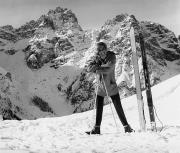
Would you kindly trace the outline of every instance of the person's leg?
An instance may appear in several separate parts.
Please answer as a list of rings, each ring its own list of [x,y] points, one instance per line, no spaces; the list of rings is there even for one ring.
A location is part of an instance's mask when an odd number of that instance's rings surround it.
[[[104,97],[97,95],[96,100],[96,119],[94,128],[90,131],[86,132],[88,134],[100,134],[100,129],[102,118],[103,111],[103,107]]]
[[[133,132],[133,130],[128,123],[126,117],[124,113],[124,111],[122,107],[120,98],[119,94],[117,94],[112,96],[111,97],[111,98],[116,110],[122,124],[123,124],[125,131],[126,132]]]
[[[97,95],[96,102],[96,119],[95,126],[99,126],[100,127],[102,119],[103,109],[104,97]]]
[[[112,96],[111,97],[112,101],[115,107],[117,113],[119,117],[121,122],[123,125],[124,126],[128,125],[128,123],[126,117],[124,113],[124,111],[122,107],[120,98],[119,94],[117,94]]]

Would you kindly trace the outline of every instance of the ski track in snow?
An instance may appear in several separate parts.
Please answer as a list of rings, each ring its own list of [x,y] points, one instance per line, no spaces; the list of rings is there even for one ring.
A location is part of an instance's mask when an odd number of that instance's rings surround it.
[[[179,110],[180,106],[179,102],[180,84],[179,85],[180,75],[178,75],[168,80],[167,80],[152,88],[154,104],[157,110],[159,118],[160,118],[164,125],[162,129],[162,126],[156,118],[158,132],[152,132],[148,130],[147,132],[138,132],[139,128],[137,104],[135,95],[126,99],[122,100],[122,104],[125,110],[130,125],[135,129],[136,133],[125,133],[121,124],[113,107],[113,111],[115,114],[115,118],[118,124],[116,128],[109,105],[104,106],[104,111],[101,131],[102,135],[95,135],[87,136],[84,132],[91,129],[94,111],[90,111],[86,112],[62,117],[50,118],[45,118],[34,120],[10,121],[0,121],[0,153],[179,153],[180,149],[179,145],[180,141],[180,127]],[[147,121],[147,129],[150,128],[148,117],[149,119],[147,108],[145,106],[145,114]],[[159,91],[160,95],[156,92]],[[146,106],[146,100],[144,105]]]

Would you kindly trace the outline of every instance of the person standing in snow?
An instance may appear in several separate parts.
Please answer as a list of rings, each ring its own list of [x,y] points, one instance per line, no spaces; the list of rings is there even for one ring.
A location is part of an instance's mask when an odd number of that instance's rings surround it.
[[[87,131],[86,133],[90,135],[91,134],[100,134],[100,128],[102,119],[103,107],[104,97],[108,94],[111,98],[116,110],[122,124],[123,124],[126,133],[127,132],[133,132],[133,130],[128,123],[122,107],[119,93],[115,78],[115,69],[116,57],[114,53],[110,51],[107,50],[107,45],[103,42],[98,42],[97,45],[97,53],[94,59],[88,61],[87,70],[87,72],[96,73],[98,77],[98,86],[96,100],[96,121],[94,127],[91,131]]]

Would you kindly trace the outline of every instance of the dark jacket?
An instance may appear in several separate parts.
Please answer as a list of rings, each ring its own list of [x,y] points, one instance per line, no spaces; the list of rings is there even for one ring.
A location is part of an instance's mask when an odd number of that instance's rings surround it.
[[[112,96],[117,94],[118,93],[118,89],[115,78],[115,69],[116,57],[114,53],[110,51],[108,51],[106,55],[106,56],[105,60],[100,60],[102,59],[97,57],[93,59],[89,62],[89,63],[87,67],[87,71],[90,72],[99,74],[98,75],[98,80],[96,81],[100,82],[98,84],[98,92],[97,94],[104,97],[106,94],[105,86],[106,85],[107,93],[108,91],[108,96]],[[104,82],[105,84],[104,86]]]

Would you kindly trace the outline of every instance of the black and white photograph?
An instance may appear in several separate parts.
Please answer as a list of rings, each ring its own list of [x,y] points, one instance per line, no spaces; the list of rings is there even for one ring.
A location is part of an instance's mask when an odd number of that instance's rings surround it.
[[[180,0],[55,0],[0,0],[0,153],[180,153]]]

